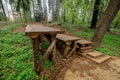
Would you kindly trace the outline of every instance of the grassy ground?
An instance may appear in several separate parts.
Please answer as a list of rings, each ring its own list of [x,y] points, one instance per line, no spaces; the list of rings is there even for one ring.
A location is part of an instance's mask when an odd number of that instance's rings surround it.
[[[33,54],[31,41],[27,36],[26,38],[25,33],[21,32],[16,32],[18,33],[11,31],[14,29],[19,27],[23,25],[24,24],[10,24],[12,25],[4,26],[4,29],[3,27],[1,31],[0,29],[0,80],[32,80],[34,79],[43,80],[45,79],[43,75],[37,76],[36,75],[34,71],[33,58]],[[53,68],[53,66],[51,62],[50,61],[46,61],[46,63],[43,67],[43,69],[49,68],[47,67]],[[42,59],[42,55],[40,55],[40,59]]]

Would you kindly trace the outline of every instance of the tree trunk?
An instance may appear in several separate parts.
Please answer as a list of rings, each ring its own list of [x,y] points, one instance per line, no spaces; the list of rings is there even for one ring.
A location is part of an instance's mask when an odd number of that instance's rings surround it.
[[[54,12],[55,14],[54,5],[54,0],[52,0],[52,13],[53,21],[55,21],[55,15]]]
[[[47,19],[47,11],[46,0],[43,0],[43,4],[44,10],[44,20],[46,23]]]
[[[99,9],[100,1],[102,0],[95,0],[94,8],[93,17],[92,15],[92,20],[90,28],[93,29],[95,29],[96,28],[97,20]]]
[[[24,17],[24,21],[26,24],[27,21],[26,12],[27,11],[23,10]]]
[[[64,7],[63,17],[63,21],[66,22],[66,11]]]
[[[59,18],[59,14],[60,4],[60,0],[57,0],[56,6],[57,8],[57,13],[56,11],[57,15],[56,16],[58,22]]]
[[[105,34],[109,28],[110,24],[113,20],[120,8],[120,0],[110,0],[110,1],[107,8],[104,13],[101,19],[98,24],[98,26],[96,30],[92,39],[92,40],[94,44],[94,46],[95,48],[100,46],[101,43],[103,39]]]
[[[43,18],[43,13],[42,2],[41,0],[38,0],[39,10],[40,10],[41,18]]]
[[[4,8],[1,0],[0,1],[0,3],[2,7],[3,12],[3,16],[6,21],[6,16]]]
[[[33,15],[34,13],[33,21],[35,21],[35,6],[34,1],[32,1],[33,7]]]

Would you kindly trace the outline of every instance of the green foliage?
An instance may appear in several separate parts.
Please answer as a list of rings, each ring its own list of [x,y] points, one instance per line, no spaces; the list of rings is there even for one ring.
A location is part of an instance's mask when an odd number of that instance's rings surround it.
[[[86,0],[88,1],[84,0],[64,0],[61,5],[63,10],[62,13],[61,19],[60,19],[62,23],[63,19],[63,15],[64,17],[65,16],[67,24],[68,23],[78,23],[76,24],[80,23],[78,24],[83,23],[87,23],[84,25],[88,26],[90,24],[92,15],[93,8],[94,2],[94,0]],[[64,11],[65,11],[65,15],[64,15]]]
[[[50,44],[51,43],[42,42],[40,46],[41,46],[41,48],[47,49]]]
[[[31,41],[28,37],[25,36],[25,33],[20,32],[16,33],[17,32],[12,32],[12,30],[19,27],[23,25],[24,24],[10,24],[12,25],[5,26],[0,32],[0,80],[32,80],[36,79],[36,75],[34,71],[33,54],[32,48]],[[47,68],[48,67],[54,68],[54,67],[50,61],[47,61],[43,67],[43,70]],[[40,77],[40,80],[44,80],[43,77]],[[40,55],[41,60],[42,59],[42,55]]]
[[[28,0],[17,0],[17,5],[16,10],[19,11],[20,11],[20,7],[21,8],[24,10],[30,10],[30,1]]]

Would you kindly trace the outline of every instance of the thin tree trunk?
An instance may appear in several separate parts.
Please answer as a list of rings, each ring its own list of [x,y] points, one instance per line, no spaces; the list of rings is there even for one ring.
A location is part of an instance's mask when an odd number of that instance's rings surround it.
[[[27,21],[26,12],[27,11],[23,10],[24,16],[24,21],[26,24]]]
[[[32,4],[33,4],[33,15],[34,13],[33,21],[35,21],[35,8],[34,10],[35,7],[34,0]]]
[[[6,21],[6,16],[4,8],[1,0],[0,1],[2,8],[3,12],[3,16]]]
[[[90,27],[91,29],[95,29],[96,28],[97,20],[99,9],[99,7],[101,0],[95,0],[94,9],[94,10],[92,18],[91,26]]]
[[[54,0],[52,0],[52,13],[53,21],[55,21],[55,16],[54,11],[55,13],[54,8]]]
[[[44,20],[46,23],[47,19],[47,11],[46,0],[43,0],[44,12]]]
[[[64,22],[66,22],[66,12],[64,7],[63,18]]]
[[[59,18],[59,14],[60,4],[60,0],[57,0],[56,6],[57,8],[57,16],[56,14],[57,18],[56,16],[58,22]]]
[[[113,20],[120,8],[120,0],[110,0],[109,4],[102,17],[98,24],[98,26],[96,30],[92,39],[92,40],[94,44],[94,46],[95,48],[100,46],[101,43],[103,39],[105,34],[109,28],[110,24]]]
[[[41,16],[39,17],[43,18],[44,17],[43,14],[42,2],[41,0],[38,0],[38,3]]]

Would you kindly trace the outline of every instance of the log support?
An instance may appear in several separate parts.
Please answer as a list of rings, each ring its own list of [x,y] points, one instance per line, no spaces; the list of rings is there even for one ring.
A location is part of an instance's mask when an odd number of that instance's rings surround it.
[[[63,58],[66,58],[71,48],[70,45],[71,45],[71,41],[67,41],[69,42],[66,42],[66,46],[64,50],[63,56],[65,57]]]

